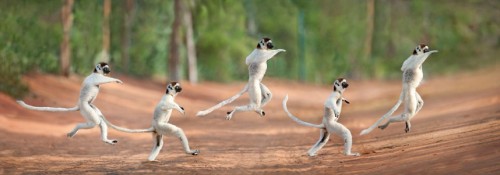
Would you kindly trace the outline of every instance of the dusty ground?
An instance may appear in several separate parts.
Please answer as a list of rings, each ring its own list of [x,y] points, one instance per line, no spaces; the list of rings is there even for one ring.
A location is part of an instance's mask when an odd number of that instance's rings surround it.
[[[186,155],[182,152],[179,141],[171,136],[166,137],[164,148],[154,163],[145,161],[153,144],[149,134],[128,134],[110,130],[109,136],[120,140],[116,146],[107,145],[100,141],[98,128],[80,131],[73,139],[65,138],[66,133],[83,120],[78,112],[56,113],[25,110],[4,94],[0,94],[0,174],[74,174],[78,173],[117,174],[156,174],[160,173],[191,174],[425,174],[500,174],[500,65],[490,69],[456,75],[428,78],[419,89],[425,103],[423,109],[412,121],[412,132],[404,133],[404,123],[393,124],[384,131],[377,130],[365,136],[358,136],[359,132],[373,123],[397,101],[401,84],[397,81],[388,82],[376,81],[350,82],[351,86],[344,95],[352,102],[344,107],[340,122],[345,124],[354,135],[353,151],[362,153],[361,157],[347,157],[342,154],[343,146],[338,136],[334,135],[332,140],[320,151],[318,157],[308,157],[305,153],[318,138],[319,134],[317,129],[300,126],[289,119],[281,109],[281,101],[286,93],[290,95],[289,109],[305,121],[320,123],[322,113],[322,104],[331,91],[331,87],[307,85],[285,81],[268,79],[264,81],[274,93],[274,98],[265,109],[268,115],[263,118],[252,112],[236,114],[231,121],[224,120],[224,114],[233,105],[247,103],[247,96],[232,104],[203,118],[193,116],[197,111],[208,107],[236,93],[243,87],[243,83],[224,84],[204,83],[195,86],[184,83],[184,90],[176,101],[187,109],[186,117],[175,113],[170,122],[183,128],[189,139],[192,148],[201,149],[201,154],[197,156]],[[95,103],[113,123],[131,128],[149,128],[152,112],[164,91],[165,84],[117,76],[124,81],[125,85],[111,84],[102,86],[101,92]],[[50,75],[33,74],[25,77],[33,93],[25,99],[29,104],[51,106],[72,107],[77,100],[81,77],[71,77],[67,79]],[[305,97],[313,98],[300,100]]]

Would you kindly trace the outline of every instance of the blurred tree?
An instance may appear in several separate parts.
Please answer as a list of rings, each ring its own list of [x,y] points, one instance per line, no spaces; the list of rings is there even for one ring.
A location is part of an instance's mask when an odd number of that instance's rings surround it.
[[[169,73],[168,72],[169,81],[179,81],[181,80],[180,73],[180,55],[179,51],[181,43],[181,35],[180,31],[181,27],[181,22],[183,18],[183,14],[182,10],[183,6],[181,0],[174,0],[174,20],[172,24],[172,32],[170,36],[170,45],[168,61]]]
[[[121,45],[121,57],[123,70],[125,73],[129,73],[130,65],[130,58],[131,36],[131,32],[134,18],[135,14],[135,0],[127,0],[123,2],[124,8],[124,16],[122,32]]]
[[[110,51],[110,24],[109,26],[110,21],[111,5],[111,0],[102,0],[104,1],[103,6],[103,12],[102,31],[102,50],[98,57],[98,61],[101,62],[109,62],[110,60]]]
[[[70,40],[70,33],[73,21],[73,12],[72,12],[74,0],[64,0],[64,2],[61,11],[61,17],[63,29],[63,39],[61,43],[60,50],[60,73],[64,76],[68,77],[70,72],[71,53]]]
[[[185,13],[184,14],[184,23],[186,31],[186,44],[187,48],[188,66],[188,76],[190,83],[195,84],[198,82],[197,60],[196,53],[196,49],[194,41],[193,25],[192,18],[192,12],[191,14],[192,9],[191,7],[193,4],[194,6],[193,1],[187,0],[185,0],[186,4],[185,8],[184,9]]]
[[[362,78],[400,78],[399,67],[417,43],[424,43],[440,51],[426,62],[425,71],[432,75],[468,70],[498,63],[496,55],[500,54],[499,0],[438,1],[426,0],[417,1],[397,0],[317,0],[313,1],[295,0],[210,0],[197,0],[181,1],[191,13],[193,35],[189,38],[188,11],[182,12],[185,16],[180,19],[180,27],[174,35],[175,2],[159,0],[124,1],[114,0],[125,5],[109,6],[109,35],[118,36],[110,38],[108,50],[112,62],[117,61],[114,70],[141,77],[165,79],[174,64],[168,63],[172,51],[177,51],[180,76],[189,72],[189,58],[184,64],[184,58],[199,57],[196,61],[200,81],[208,80],[225,82],[248,79],[248,74],[244,60],[261,37],[271,37],[277,48],[284,48],[286,52],[269,61],[267,76],[298,80],[301,66],[305,69],[304,81],[316,83],[331,83],[336,77],[357,74]],[[66,30],[62,21],[64,0],[52,1],[18,0],[14,1],[0,0],[0,91],[18,96],[24,93],[21,78],[22,74],[32,70],[51,73],[62,73],[63,64],[69,73],[88,74],[91,70],[88,65],[93,65],[96,57],[103,49],[102,43],[105,34],[101,27],[106,21],[102,12],[106,9],[106,1],[74,1],[72,13],[73,19],[71,30]],[[303,10],[303,41],[299,36],[299,12]],[[177,49],[170,48],[174,36],[180,37]],[[72,59],[66,63],[62,63],[65,54]],[[305,59],[300,60],[298,55],[303,55]],[[193,54],[191,45],[197,50]],[[360,65],[355,71],[353,65]]]
[[[375,0],[366,0],[367,4],[366,13],[367,14],[366,19],[366,34],[364,44],[364,53],[363,58],[365,63],[368,62],[372,62],[371,56],[372,50],[372,44],[374,28],[375,12]],[[362,67],[367,67],[371,64],[366,64]]]

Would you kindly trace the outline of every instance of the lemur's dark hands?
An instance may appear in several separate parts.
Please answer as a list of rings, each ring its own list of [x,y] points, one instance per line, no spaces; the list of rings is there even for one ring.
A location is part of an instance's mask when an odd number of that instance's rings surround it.
[[[349,101],[344,99],[344,101],[346,104],[350,104],[350,102]]]
[[[183,110],[184,112],[184,109],[181,105],[180,107],[182,111]]]

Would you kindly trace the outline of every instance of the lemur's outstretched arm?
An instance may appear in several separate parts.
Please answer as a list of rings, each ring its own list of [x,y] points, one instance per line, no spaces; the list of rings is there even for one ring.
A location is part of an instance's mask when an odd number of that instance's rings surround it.
[[[98,75],[95,80],[94,83],[95,85],[99,85],[109,83],[114,82],[122,84],[123,82],[121,80],[105,76],[101,75]]]
[[[431,50],[433,51],[429,51],[425,53],[419,57],[417,57],[416,61],[415,59],[415,63],[414,65],[419,67],[420,66],[423,64],[430,55],[430,54],[438,52],[437,50]]]
[[[178,111],[182,114],[185,115],[185,111],[184,108],[177,104],[178,103],[173,102],[172,107],[174,109]]]
[[[273,58],[274,56],[275,55],[279,53],[280,52],[286,52],[286,50],[282,49],[278,49],[274,50],[268,50],[266,53],[266,57],[265,55],[266,61]]]

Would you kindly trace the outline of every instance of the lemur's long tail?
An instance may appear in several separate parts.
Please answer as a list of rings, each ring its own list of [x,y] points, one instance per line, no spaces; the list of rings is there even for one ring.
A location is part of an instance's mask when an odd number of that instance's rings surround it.
[[[118,126],[115,125],[110,122],[102,115],[101,116],[104,122],[110,126],[112,128],[122,132],[133,133],[142,133],[153,132],[156,130],[152,127],[145,129],[131,129],[125,128]]]
[[[375,129],[379,124],[387,118],[391,116],[399,107],[403,100],[403,91],[400,95],[399,99],[395,105],[385,114],[377,121],[371,126],[368,128],[361,131],[360,135],[364,135],[369,133]]]
[[[196,115],[199,117],[204,116],[219,108],[232,102],[238,98],[244,93],[248,91],[248,85],[249,84],[245,85],[244,89],[235,95],[226,100],[223,101],[212,107],[202,111],[199,111]]]
[[[284,99],[282,104],[283,106],[284,111],[286,112],[291,119],[300,124],[306,126],[317,128],[323,129],[325,128],[323,124],[319,124],[319,125],[309,123],[301,120],[296,117],[288,111],[287,106],[286,104],[288,99],[288,95],[286,95]]]
[[[21,100],[17,100],[17,103],[21,105],[23,107],[32,110],[42,111],[59,112],[63,112],[78,111],[79,109],[79,107],[77,106],[71,108],[67,108],[51,107],[38,107],[29,105],[25,103],[25,102]]]

